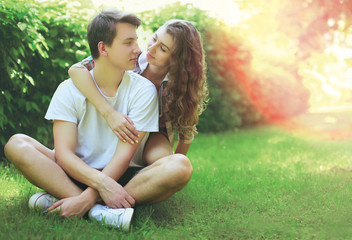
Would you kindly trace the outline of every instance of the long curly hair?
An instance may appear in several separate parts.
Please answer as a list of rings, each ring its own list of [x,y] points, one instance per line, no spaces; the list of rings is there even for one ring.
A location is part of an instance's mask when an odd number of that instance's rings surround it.
[[[168,75],[169,81],[167,82],[170,94],[167,103],[167,105],[169,112],[168,116],[172,122],[177,124],[179,129],[183,130],[183,133],[188,132],[197,133],[195,126],[198,122],[199,116],[205,109],[208,99],[208,91],[206,77],[206,65],[201,37],[198,31],[192,23],[184,20],[171,20],[163,24],[166,28],[167,33],[173,37],[174,43],[174,48],[171,54],[170,66]]]

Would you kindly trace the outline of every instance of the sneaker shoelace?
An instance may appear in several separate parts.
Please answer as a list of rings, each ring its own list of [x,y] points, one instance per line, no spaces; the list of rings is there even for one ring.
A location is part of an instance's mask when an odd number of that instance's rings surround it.
[[[59,201],[56,198],[48,194],[49,195],[44,196],[45,198],[45,204],[44,213],[47,213],[49,208],[50,208],[51,205],[57,201]]]

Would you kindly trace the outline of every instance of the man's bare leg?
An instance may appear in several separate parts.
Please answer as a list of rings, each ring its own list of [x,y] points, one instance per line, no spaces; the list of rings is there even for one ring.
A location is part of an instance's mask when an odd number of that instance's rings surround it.
[[[125,187],[126,191],[136,200],[136,204],[155,203],[165,200],[183,188],[187,184],[191,177],[192,173],[192,167],[187,157],[181,154],[174,154],[158,160],[151,165],[142,170],[133,178],[130,181]]]
[[[126,191],[135,199],[136,204],[149,203],[156,203],[165,200],[183,188],[189,181],[193,171],[192,166],[188,158],[181,154],[172,154],[172,150],[170,144],[166,138],[166,137],[159,133],[153,133],[145,146],[145,161],[149,166],[140,171],[125,187]]]
[[[55,152],[49,149],[31,137],[21,134],[17,134],[12,136],[4,147],[5,155],[27,179],[30,182],[38,187],[43,189],[52,195],[59,199],[65,198],[79,195],[82,191],[79,187],[74,184],[59,165],[55,162]]]

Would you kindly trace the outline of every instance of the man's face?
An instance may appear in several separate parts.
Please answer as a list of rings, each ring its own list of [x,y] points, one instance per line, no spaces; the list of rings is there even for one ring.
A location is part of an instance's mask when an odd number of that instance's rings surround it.
[[[139,55],[140,51],[137,41],[136,27],[134,25],[127,23],[116,23],[117,33],[115,37],[111,46],[106,46],[106,50],[108,54],[108,58],[111,63],[116,67],[124,71],[126,70],[130,70],[134,69],[136,64],[138,55]]]

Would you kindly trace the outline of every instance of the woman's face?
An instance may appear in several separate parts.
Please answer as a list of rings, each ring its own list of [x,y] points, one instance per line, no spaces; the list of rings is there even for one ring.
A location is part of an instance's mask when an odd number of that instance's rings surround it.
[[[147,56],[147,60],[149,64],[158,66],[159,67],[168,67],[170,63],[171,56],[171,52],[173,51],[174,46],[174,42],[172,36],[166,32],[166,28],[162,26],[161,29],[160,27],[149,42],[148,45]]]

